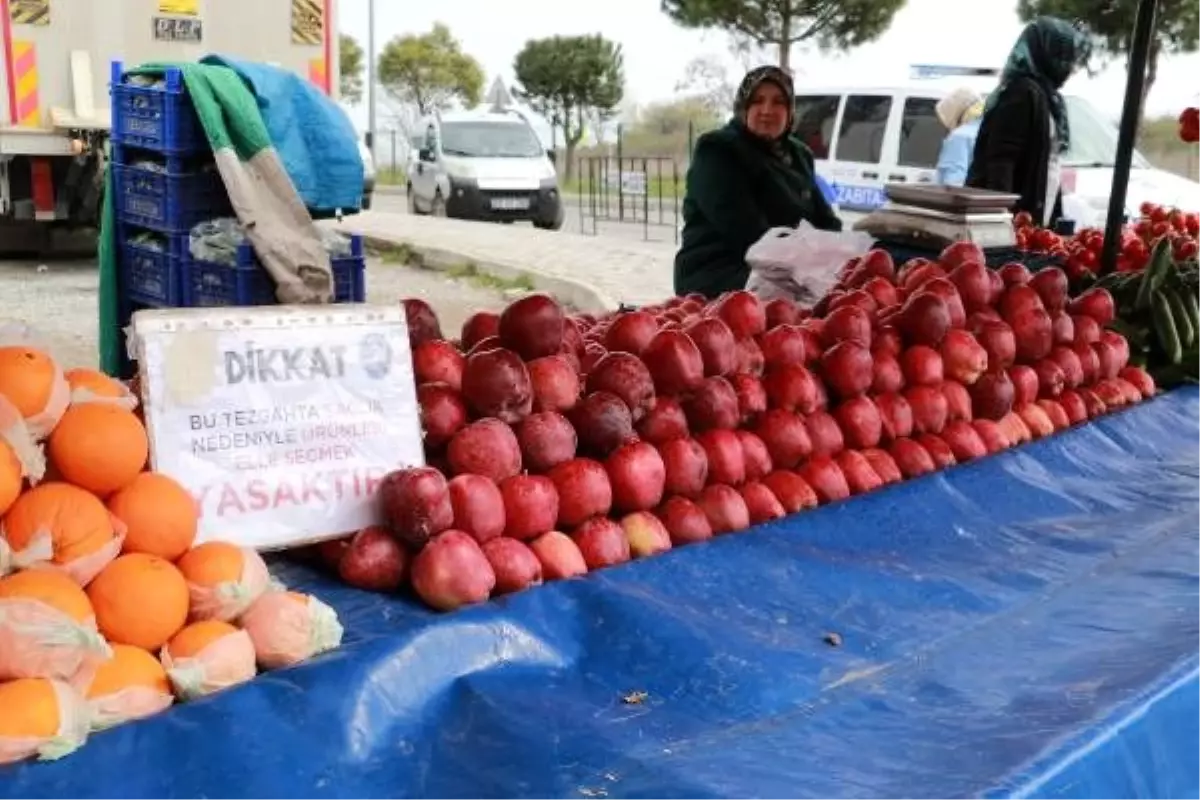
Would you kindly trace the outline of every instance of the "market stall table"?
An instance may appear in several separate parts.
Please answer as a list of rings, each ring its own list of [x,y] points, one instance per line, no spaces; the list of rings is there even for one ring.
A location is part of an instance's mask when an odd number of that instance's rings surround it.
[[[473,796],[704,797],[715,796],[1196,796],[1198,747],[1198,394],[1189,387],[1030,446],[659,558],[540,588],[444,617],[408,602],[347,589],[292,566],[279,571],[288,581],[314,591],[337,608],[346,627],[345,647],[299,668],[263,675],[248,685],[97,736],[71,758],[0,771],[3,796]]]

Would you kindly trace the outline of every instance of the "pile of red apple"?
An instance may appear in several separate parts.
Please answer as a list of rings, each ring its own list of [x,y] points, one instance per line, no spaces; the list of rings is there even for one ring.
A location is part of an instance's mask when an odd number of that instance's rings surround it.
[[[1128,343],[1105,325],[1113,320],[1113,297],[1098,287],[1069,300],[1067,277],[1058,267],[1031,273],[1019,263],[991,271],[976,246],[958,242],[934,260],[914,259],[897,271],[889,254],[878,249],[846,265],[835,288],[810,313],[783,299],[765,303],[742,290],[709,302],[694,295],[604,317],[568,316],[552,298],[535,294],[516,301],[499,315],[480,311],[465,323],[459,343],[444,339],[434,313],[421,301],[406,301],[428,466],[391,473],[380,488],[384,525],[323,547],[325,558],[348,583],[388,591],[407,583],[432,608],[448,610],[501,594],[654,555],[985,456],[1139,401],[1156,390],[1149,374],[1128,365]]]

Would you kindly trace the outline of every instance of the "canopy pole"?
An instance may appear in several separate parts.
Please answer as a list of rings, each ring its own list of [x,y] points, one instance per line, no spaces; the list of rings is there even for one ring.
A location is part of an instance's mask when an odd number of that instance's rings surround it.
[[[1100,265],[1101,275],[1113,271],[1117,261],[1134,147],[1137,133],[1149,51],[1155,27],[1158,0],[1139,0],[1129,58],[1127,80],[1116,155]]]

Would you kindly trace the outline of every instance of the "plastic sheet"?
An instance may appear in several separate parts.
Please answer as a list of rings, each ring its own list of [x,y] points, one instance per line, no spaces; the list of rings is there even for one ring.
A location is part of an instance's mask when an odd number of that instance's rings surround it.
[[[1198,747],[1198,400],[1195,390],[1182,390],[1093,424],[983,461],[664,556],[512,596],[445,617],[405,602],[340,587],[295,566],[283,577],[334,606],[346,628],[343,647],[295,668],[269,673],[230,691],[106,733],[68,760],[0,770],[0,794],[8,796],[617,797],[813,796],[1196,796]]]

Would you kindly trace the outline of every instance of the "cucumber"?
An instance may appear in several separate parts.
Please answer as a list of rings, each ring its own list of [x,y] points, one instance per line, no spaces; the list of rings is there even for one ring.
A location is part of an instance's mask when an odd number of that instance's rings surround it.
[[[1147,266],[1142,275],[1134,305],[1135,310],[1143,311],[1149,309],[1151,305],[1151,299],[1160,289],[1173,267],[1173,259],[1169,241],[1164,237],[1155,245]]]
[[[1173,319],[1170,303],[1162,292],[1151,295],[1151,309],[1154,328],[1156,336],[1168,362],[1173,365],[1181,363],[1183,349]]]
[[[1172,318],[1182,346],[1185,350],[1192,347],[1196,344],[1197,331],[1190,317],[1190,313],[1184,301],[1178,292],[1172,289],[1163,292],[1167,299],[1171,309]]]

